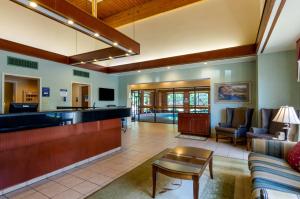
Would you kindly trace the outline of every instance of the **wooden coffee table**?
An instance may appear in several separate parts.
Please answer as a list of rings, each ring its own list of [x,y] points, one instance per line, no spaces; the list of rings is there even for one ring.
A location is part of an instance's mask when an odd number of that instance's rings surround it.
[[[199,179],[203,173],[207,165],[209,164],[210,176],[213,180],[213,151],[208,150],[199,148],[191,147],[177,147],[172,149],[168,152],[161,158],[153,162],[152,166],[153,188],[153,193],[152,197],[155,198],[156,186],[157,172],[161,173],[167,176],[175,178],[189,180],[193,180],[193,191],[194,199],[198,199],[199,195]]]

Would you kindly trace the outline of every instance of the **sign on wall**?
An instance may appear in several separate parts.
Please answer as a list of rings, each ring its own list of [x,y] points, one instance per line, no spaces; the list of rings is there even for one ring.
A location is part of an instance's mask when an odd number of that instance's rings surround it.
[[[42,90],[42,97],[50,97],[50,88],[48,87],[43,87]]]
[[[67,89],[60,89],[60,96],[63,97],[67,97],[68,95]]]

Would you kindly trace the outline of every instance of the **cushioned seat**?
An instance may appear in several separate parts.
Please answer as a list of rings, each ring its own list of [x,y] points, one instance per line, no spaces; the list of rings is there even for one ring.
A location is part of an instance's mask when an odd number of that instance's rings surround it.
[[[268,139],[273,139],[275,136],[268,134],[256,134],[253,132],[247,132],[247,138],[253,138],[253,137],[257,138]]]
[[[215,128],[217,132],[218,131],[229,133],[236,133],[234,132],[238,129],[232,128],[218,127]]]

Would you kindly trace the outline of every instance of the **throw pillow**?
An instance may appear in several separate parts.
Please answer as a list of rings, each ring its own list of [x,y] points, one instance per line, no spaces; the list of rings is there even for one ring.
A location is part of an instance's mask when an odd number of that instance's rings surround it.
[[[300,142],[299,142],[289,151],[287,160],[288,160],[289,165],[294,169],[300,172]]]

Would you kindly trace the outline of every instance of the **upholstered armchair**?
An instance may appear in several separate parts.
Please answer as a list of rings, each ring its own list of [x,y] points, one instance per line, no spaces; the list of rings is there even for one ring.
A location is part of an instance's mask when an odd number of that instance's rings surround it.
[[[219,123],[219,126],[215,127],[216,133],[216,141],[218,142],[219,138],[230,138],[234,144],[235,146],[238,139],[244,139],[246,138],[246,134],[251,126],[254,109],[250,108],[227,108],[226,111],[226,122],[224,123]]]
[[[253,127],[250,130],[250,132],[247,132],[247,149],[250,150],[252,141],[250,141],[254,138],[258,138],[270,140],[270,139],[277,138],[279,134],[279,132],[283,132],[283,129],[285,125],[281,123],[277,123],[272,121],[276,115],[279,109],[268,109],[264,108],[262,109],[261,110],[261,128]],[[296,125],[291,125],[291,128],[289,129],[288,136],[288,140],[291,141],[297,141],[298,139],[298,130]],[[296,111],[298,116],[299,118],[299,111]]]

